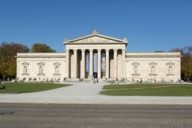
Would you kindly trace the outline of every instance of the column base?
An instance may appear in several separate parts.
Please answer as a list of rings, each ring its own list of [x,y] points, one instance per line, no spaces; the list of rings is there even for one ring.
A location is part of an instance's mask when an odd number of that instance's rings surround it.
[[[79,81],[79,78],[65,78],[67,79],[64,81],[68,82],[66,81],[70,82],[74,82]]]
[[[91,76],[89,76],[88,79],[92,80],[94,78]]]

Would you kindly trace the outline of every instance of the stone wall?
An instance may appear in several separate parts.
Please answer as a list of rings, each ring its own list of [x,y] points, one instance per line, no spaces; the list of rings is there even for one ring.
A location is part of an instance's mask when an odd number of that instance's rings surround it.
[[[168,81],[166,82],[172,81],[174,82],[180,80],[180,53],[127,53],[126,56],[126,79],[130,80],[131,81],[141,81],[139,80],[146,81],[153,81],[151,82],[160,81]]]
[[[17,77],[19,80],[34,81],[62,81],[66,76],[66,67],[65,69],[66,64],[65,53],[25,53],[21,53],[17,54]],[[42,66],[43,71],[40,74],[40,66]],[[26,66],[26,70],[25,71],[24,66]],[[56,70],[56,66],[58,67]]]

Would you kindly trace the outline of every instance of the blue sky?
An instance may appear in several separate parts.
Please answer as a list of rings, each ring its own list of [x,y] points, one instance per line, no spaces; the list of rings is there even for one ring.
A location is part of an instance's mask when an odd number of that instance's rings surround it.
[[[192,0],[119,0],[0,0],[0,42],[6,41],[9,42],[16,42],[25,44],[30,47],[31,47],[33,43],[40,42],[45,43],[59,52],[63,52],[64,50],[63,42],[64,38],[70,39],[89,34],[95,29],[102,34],[119,38],[128,38],[129,42],[128,47],[128,51],[133,52],[147,52],[160,50],[167,51],[173,48],[180,48],[192,45]]]

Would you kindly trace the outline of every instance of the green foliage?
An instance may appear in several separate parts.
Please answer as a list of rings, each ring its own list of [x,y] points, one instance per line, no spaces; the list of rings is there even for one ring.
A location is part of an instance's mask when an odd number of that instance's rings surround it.
[[[4,42],[0,44],[0,79],[13,78],[16,76],[16,57],[15,57],[17,53],[29,52],[29,48],[27,46],[17,43],[10,43]]]
[[[58,88],[66,86],[69,86],[67,85],[60,84],[48,83],[5,83],[7,84],[3,84],[5,85],[5,89],[0,89],[0,93],[20,93],[35,92],[47,90]]]
[[[40,43],[35,43],[32,47],[31,51],[35,53],[44,52],[52,52],[50,53],[55,52],[57,52],[48,46],[48,45]]]

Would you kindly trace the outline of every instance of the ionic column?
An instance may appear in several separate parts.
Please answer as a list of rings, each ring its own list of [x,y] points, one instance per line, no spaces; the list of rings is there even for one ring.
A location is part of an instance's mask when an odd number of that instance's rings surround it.
[[[98,49],[98,78],[101,78],[101,51],[102,50]]]
[[[82,68],[81,73],[81,78],[84,79],[85,77],[85,50],[83,49],[81,50],[82,54],[82,66],[81,70]]]
[[[114,49],[114,78],[117,79],[117,49]]]
[[[110,50],[106,49],[106,77],[108,80],[109,76],[109,51]]]
[[[122,78],[125,78],[125,74],[126,70],[125,65],[125,50],[123,48],[122,53]]]
[[[90,49],[90,61],[89,65],[90,69],[89,72],[90,70],[89,74],[90,72],[89,77],[92,78],[93,74],[93,51],[94,50]]]
[[[77,78],[77,51],[78,50],[74,49],[74,78]]]
[[[67,48],[66,53],[66,78],[69,78],[70,67],[69,62],[69,50]]]

